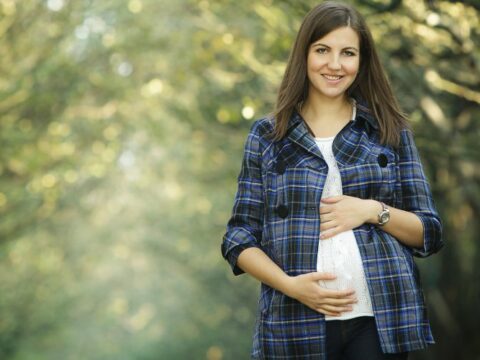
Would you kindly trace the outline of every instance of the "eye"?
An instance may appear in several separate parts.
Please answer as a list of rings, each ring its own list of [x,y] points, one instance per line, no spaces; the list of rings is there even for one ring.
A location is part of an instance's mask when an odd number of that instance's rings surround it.
[[[355,56],[356,54],[356,53],[352,51],[347,50],[343,53],[345,53],[345,55],[350,56]]]
[[[325,54],[327,52],[327,48],[321,47],[319,48],[318,49],[317,47],[316,52],[320,54]]]

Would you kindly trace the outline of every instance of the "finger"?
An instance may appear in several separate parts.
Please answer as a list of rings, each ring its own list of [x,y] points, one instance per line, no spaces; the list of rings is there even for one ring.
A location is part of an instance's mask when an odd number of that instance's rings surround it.
[[[338,226],[333,226],[328,229],[328,231],[323,232],[320,236],[321,239],[327,239],[332,237],[336,235],[341,232],[341,228]]]
[[[358,303],[358,299],[354,296],[352,296],[350,297],[341,299],[331,298],[324,298],[322,301],[323,304],[336,305],[349,305],[353,304]]]
[[[320,307],[323,309],[329,311],[333,313],[339,313],[351,311],[353,310],[353,307],[349,305],[345,306],[339,306],[327,305],[325,304]]]
[[[329,222],[334,220],[334,216],[330,213],[326,213],[328,214],[324,214],[320,216],[320,222],[323,223]]]
[[[325,314],[323,315],[333,316],[337,317],[341,315],[341,313],[334,313],[324,310],[320,308],[316,309],[313,309],[320,313]]]
[[[336,223],[337,222],[333,220],[328,222],[320,224],[320,231],[323,232],[336,228],[339,225]]]
[[[325,315],[334,316],[339,316],[342,314],[339,312],[333,312],[328,310],[321,306],[308,306],[312,309],[316,311]]]
[[[320,214],[324,214],[331,213],[333,210],[333,205],[322,203],[319,207]]]
[[[312,272],[311,274],[310,272],[311,279],[315,281],[320,280],[332,280],[336,279],[336,275],[331,273],[321,272]]]
[[[326,203],[334,203],[340,201],[342,199],[342,195],[338,195],[340,196],[334,196],[326,198],[321,199],[321,202]]]
[[[322,233],[320,236],[320,239],[325,240],[330,238],[331,237],[329,233],[327,231],[326,233]]]
[[[326,315],[333,316],[341,316],[343,312],[345,312],[347,311],[342,309],[340,310],[335,310],[331,308],[327,308],[323,306],[316,308],[316,311],[320,312]]]
[[[322,288],[322,294],[324,298],[344,299],[349,297],[354,296],[355,292],[353,289],[343,290],[340,291],[336,290],[331,290],[326,288]]]

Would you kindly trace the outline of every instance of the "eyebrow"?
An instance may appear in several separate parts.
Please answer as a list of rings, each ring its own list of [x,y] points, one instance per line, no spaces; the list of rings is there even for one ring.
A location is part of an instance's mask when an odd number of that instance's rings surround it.
[[[330,47],[328,45],[320,43],[315,43],[311,45],[314,46],[323,46],[330,49]],[[356,51],[357,51],[359,50],[355,47],[349,46],[350,47],[346,47],[341,50],[345,50],[348,49],[352,49]]]

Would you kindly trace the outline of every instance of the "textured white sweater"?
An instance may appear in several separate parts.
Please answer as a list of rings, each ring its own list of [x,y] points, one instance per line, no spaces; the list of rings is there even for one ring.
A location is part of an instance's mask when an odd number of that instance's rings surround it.
[[[323,240],[319,240],[318,256],[317,261],[317,270],[320,272],[327,272],[335,274],[338,277],[334,280],[320,281],[320,285],[327,288],[337,290],[354,289],[358,302],[353,305],[353,310],[345,312],[339,317],[326,315],[326,320],[343,320],[361,316],[373,316],[372,305],[363,269],[362,262],[358,247],[353,231],[349,230],[328,239]],[[328,197],[342,195],[342,184],[339,170],[332,149],[334,137],[328,138],[316,138],[315,140],[329,168],[327,177],[322,194],[322,199]],[[353,115],[355,117],[355,106]]]

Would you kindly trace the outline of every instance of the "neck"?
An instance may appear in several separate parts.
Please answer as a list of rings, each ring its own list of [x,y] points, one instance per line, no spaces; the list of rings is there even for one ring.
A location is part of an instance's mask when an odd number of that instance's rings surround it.
[[[341,96],[334,98],[329,98],[318,94],[314,94],[310,94],[302,107],[302,116],[308,121],[312,123],[316,123],[331,122],[332,119],[338,119],[340,114],[349,117],[351,112],[351,104],[346,95]]]

